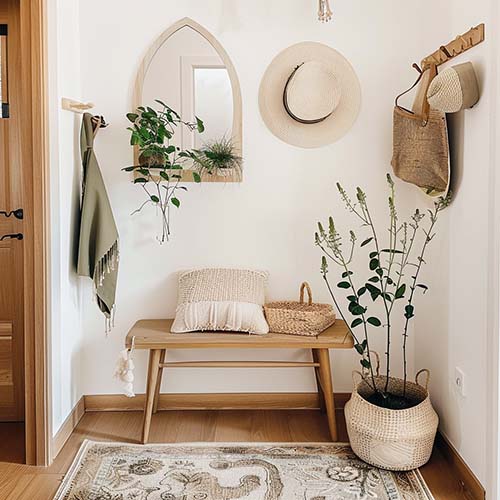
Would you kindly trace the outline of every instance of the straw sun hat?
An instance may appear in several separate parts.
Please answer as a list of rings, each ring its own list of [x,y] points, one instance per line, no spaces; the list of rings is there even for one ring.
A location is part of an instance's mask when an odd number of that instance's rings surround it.
[[[302,42],[286,49],[276,56],[265,72],[260,88],[259,100],[260,110],[264,121],[273,134],[285,142],[303,148],[316,148],[330,144],[341,138],[352,127],[359,113],[361,101],[361,89],[356,73],[348,61],[337,51],[323,44],[314,42]]]

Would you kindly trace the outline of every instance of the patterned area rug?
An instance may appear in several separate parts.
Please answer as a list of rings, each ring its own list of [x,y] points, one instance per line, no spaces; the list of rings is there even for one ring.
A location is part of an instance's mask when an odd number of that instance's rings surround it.
[[[213,443],[204,445],[188,444],[136,445],[85,441],[56,495],[54,500],[231,500],[235,499],[264,500],[433,500],[419,472],[393,473],[374,468],[356,459],[348,445],[330,444],[223,444]]]

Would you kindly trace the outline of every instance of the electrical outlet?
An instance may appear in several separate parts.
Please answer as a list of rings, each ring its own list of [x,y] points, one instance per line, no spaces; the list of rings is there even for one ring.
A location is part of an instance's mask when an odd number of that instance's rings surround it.
[[[460,368],[456,367],[455,370],[454,384],[456,391],[463,397],[467,396],[466,395],[465,379],[465,375],[464,373]]]

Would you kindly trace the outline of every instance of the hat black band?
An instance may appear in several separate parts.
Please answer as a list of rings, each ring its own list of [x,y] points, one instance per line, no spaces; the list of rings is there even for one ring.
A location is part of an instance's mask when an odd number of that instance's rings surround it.
[[[314,124],[321,123],[333,114],[333,111],[324,117],[318,119],[308,120],[303,119],[298,117],[290,110],[287,99],[287,93],[288,87],[293,77],[297,71],[304,63],[302,63],[296,67],[287,80],[284,90],[283,95],[283,104],[286,111],[289,116],[296,121],[303,124]]]

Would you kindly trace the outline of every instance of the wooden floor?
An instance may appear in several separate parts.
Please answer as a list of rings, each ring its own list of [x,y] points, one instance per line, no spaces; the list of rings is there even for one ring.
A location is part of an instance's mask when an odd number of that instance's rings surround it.
[[[239,442],[329,442],[329,432],[325,416],[318,411],[309,410],[277,411],[227,411],[174,411],[160,412],[153,417],[150,438],[150,442],[195,442],[200,441]],[[70,465],[80,445],[84,439],[137,443],[141,435],[142,414],[138,412],[108,412],[104,413],[86,413],[54,463],[48,468],[30,467],[13,463],[0,463],[0,500],[48,500],[52,498],[64,474]],[[459,484],[454,480],[444,459],[437,450],[430,461],[422,470],[423,475],[437,500],[459,500],[463,498]],[[19,460],[19,451],[6,436],[5,424],[0,424],[0,444],[3,459],[9,461]],[[339,410],[337,415],[341,441],[347,441],[343,412]]]

